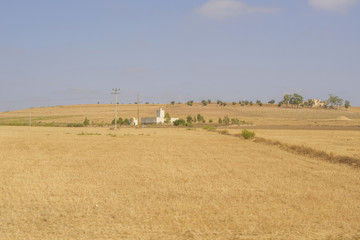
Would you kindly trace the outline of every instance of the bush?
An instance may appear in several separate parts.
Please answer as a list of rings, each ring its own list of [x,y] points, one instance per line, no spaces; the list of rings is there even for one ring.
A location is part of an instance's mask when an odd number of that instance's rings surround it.
[[[222,130],[217,132],[220,134],[223,135],[230,135],[228,131],[226,130]]]
[[[218,123],[221,124],[223,123],[223,121],[219,116]]]
[[[212,126],[207,126],[203,127],[204,130],[211,131],[215,131],[216,129],[216,127]]]
[[[186,124],[185,120],[183,119],[178,119],[176,120],[172,123],[176,126],[185,126]]]
[[[67,127],[82,127],[85,125],[82,123],[71,123],[67,124]]]
[[[227,125],[230,123],[230,120],[228,116],[224,116],[223,123]]]
[[[200,122],[205,123],[205,121],[204,117],[200,114],[198,114],[197,117],[197,121]]]
[[[204,100],[200,101],[202,102],[203,106],[207,106],[208,102],[209,101]]]
[[[88,119],[86,118],[88,117],[86,117],[83,123],[84,126],[88,126],[90,123]]]
[[[167,112],[165,115],[165,123],[167,124],[171,122],[171,117],[169,113]]]
[[[186,119],[187,123],[192,123],[193,121],[192,116],[188,115]]]
[[[126,118],[123,122],[124,125],[130,125],[130,123],[129,119]]]
[[[209,123],[213,123],[213,120],[211,119],[209,119]]]
[[[247,129],[244,129],[241,134],[244,139],[250,139],[255,137],[255,132],[248,131]]]

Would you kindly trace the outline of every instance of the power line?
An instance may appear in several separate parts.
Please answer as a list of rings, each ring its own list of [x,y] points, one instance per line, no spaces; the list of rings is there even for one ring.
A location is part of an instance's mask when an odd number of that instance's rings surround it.
[[[110,94],[115,94],[115,129],[117,129],[117,95],[120,93],[117,91],[120,91],[120,88],[114,88],[111,90],[115,91]]]

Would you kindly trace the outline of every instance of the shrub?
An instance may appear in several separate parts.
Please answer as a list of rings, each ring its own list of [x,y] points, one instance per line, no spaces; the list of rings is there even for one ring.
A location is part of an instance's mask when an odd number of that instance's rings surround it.
[[[209,123],[213,123],[213,120],[211,119],[209,119]]]
[[[237,104],[234,100],[234,102],[232,102],[232,105],[236,105]]]
[[[223,121],[219,116],[218,123],[221,124],[223,123]]]
[[[226,130],[222,130],[218,132],[219,134],[224,135],[230,135],[228,131]]]
[[[123,122],[124,125],[130,125],[130,123],[129,119],[126,118]]]
[[[186,103],[188,106],[192,106],[194,101],[192,100],[191,100]]]
[[[227,125],[230,123],[230,120],[228,116],[224,116],[223,123]]]
[[[165,123],[168,123],[166,124],[170,123],[171,119],[171,117],[169,113],[167,112],[165,115]]]
[[[171,101],[171,104],[174,105],[175,103],[175,101]]]
[[[270,104],[274,104],[275,102],[275,100],[273,99],[268,102]]]
[[[202,100],[201,103],[204,105],[202,106],[207,106],[208,102],[206,100]]]
[[[200,114],[197,115],[197,120],[198,122],[202,122],[205,123],[205,121],[204,117]]]
[[[172,123],[176,126],[185,126],[186,124],[185,120],[183,119],[178,119],[176,120]]]
[[[84,126],[83,123],[71,123],[67,124],[67,127],[83,127]]]
[[[90,123],[88,119],[87,118],[86,116],[85,119],[83,123],[84,126],[88,126]]]
[[[244,139],[250,139],[255,137],[255,132],[248,131],[247,129],[244,129],[241,134]]]
[[[213,126],[206,126],[202,128],[205,130],[210,131],[214,131],[217,129]]]
[[[234,124],[239,125],[240,124],[240,120],[236,118],[232,118],[234,119],[231,119],[231,123]]]
[[[192,116],[188,115],[186,119],[187,123],[192,123],[193,121]]]

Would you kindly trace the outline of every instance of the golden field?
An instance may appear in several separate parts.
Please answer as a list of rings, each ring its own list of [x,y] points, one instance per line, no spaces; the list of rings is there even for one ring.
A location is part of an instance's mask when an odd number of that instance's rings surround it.
[[[286,126],[310,126],[314,127],[321,126],[340,126],[351,127],[360,125],[360,107],[352,107],[347,111],[344,109],[336,110],[313,108],[280,108],[275,105],[264,104],[264,107],[254,106],[245,106],[243,107],[238,104],[234,106],[230,104],[224,108],[213,103],[205,107],[196,102],[192,107],[182,104],[140,104],[139,109],[140,117],[154,117],[157,110],[161,107],[173,117],[184,118],[189,115],[194,116],[200,113],[205,117],[206,121],[212,119],[215,123],[221,117],[227,116],[240,119],[258,126],[277,126],[281,127]],[[33,124],[38,123],[82,123],[86,117],[95,124],[110,124],[114,117],[115,105],[105,104],[92,104],[88,105],[75,105],[28,109],[16,111],[0,113],[0,124],[17,123],[28,124],[29,120],[29,115],[31,114]],[[126,118],[137,117],[137,104],[118,104],[118,117]]]
[[[113,131],[106,127],[89,127],[75,128],[53,127],[0,126],[0,239],[324,239],[360,239],[360,169],[343,164],[336,164],[284,151],[277,147],[197,128],[156,128],[152,127],[136,128],[123,127]],[[166,106],[166,110],[175,118],[200,113],[207,119],[226,115],[253,122],[256,136],[292,144],[304,145],[328,152],[359,158],[360,134],[356,129],[360,120],[358,108],[352,108],[348,111],[336,110],[292,109],[268,107],[232,107],[220,108],[215,105],[208,107]],[[0,114],[0,121],[27,115],[30,110],[36,121],[82,122],[85,116],[96,121],[112,121],[113,105],[90,105],[86,106],[68,106],[25,110]],[[136,116],[136,105],[119,106],[119,116],[127,117]],[[153,116],[159,105],[141,106],[143,116]],[[228,126],[227,130],[232,134],[239,133],[243,128]],[[338,127],[348,130],[322,130],[321,126]],[[305,126],[320,128],[313,130],[300,128]],[[290,125],[295,129],[280,129]]]

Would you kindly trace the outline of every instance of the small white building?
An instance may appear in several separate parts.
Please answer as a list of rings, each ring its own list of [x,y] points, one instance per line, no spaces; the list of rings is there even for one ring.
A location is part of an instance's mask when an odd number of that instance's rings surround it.
[[[137,126],[138,124],[138,119],[134,118],[130,118],[132,119],[129,119],[130,123],[130,125],[132,125]]]
[[[324,106],[324,102],[320,101],[322,100],[316,99],[312,99],[312,100],[314,103],[314,105],[312,106],[317,107],[323,107]]]
[[[151,117],[141,118],[141,123],[144,124],[164,124],[166,119],[165,118],[165,112],[161,107],[158,111],[157,109],[157,113],[156,117]],[[171,118],[170,121],[171,124],[179,118]]]

